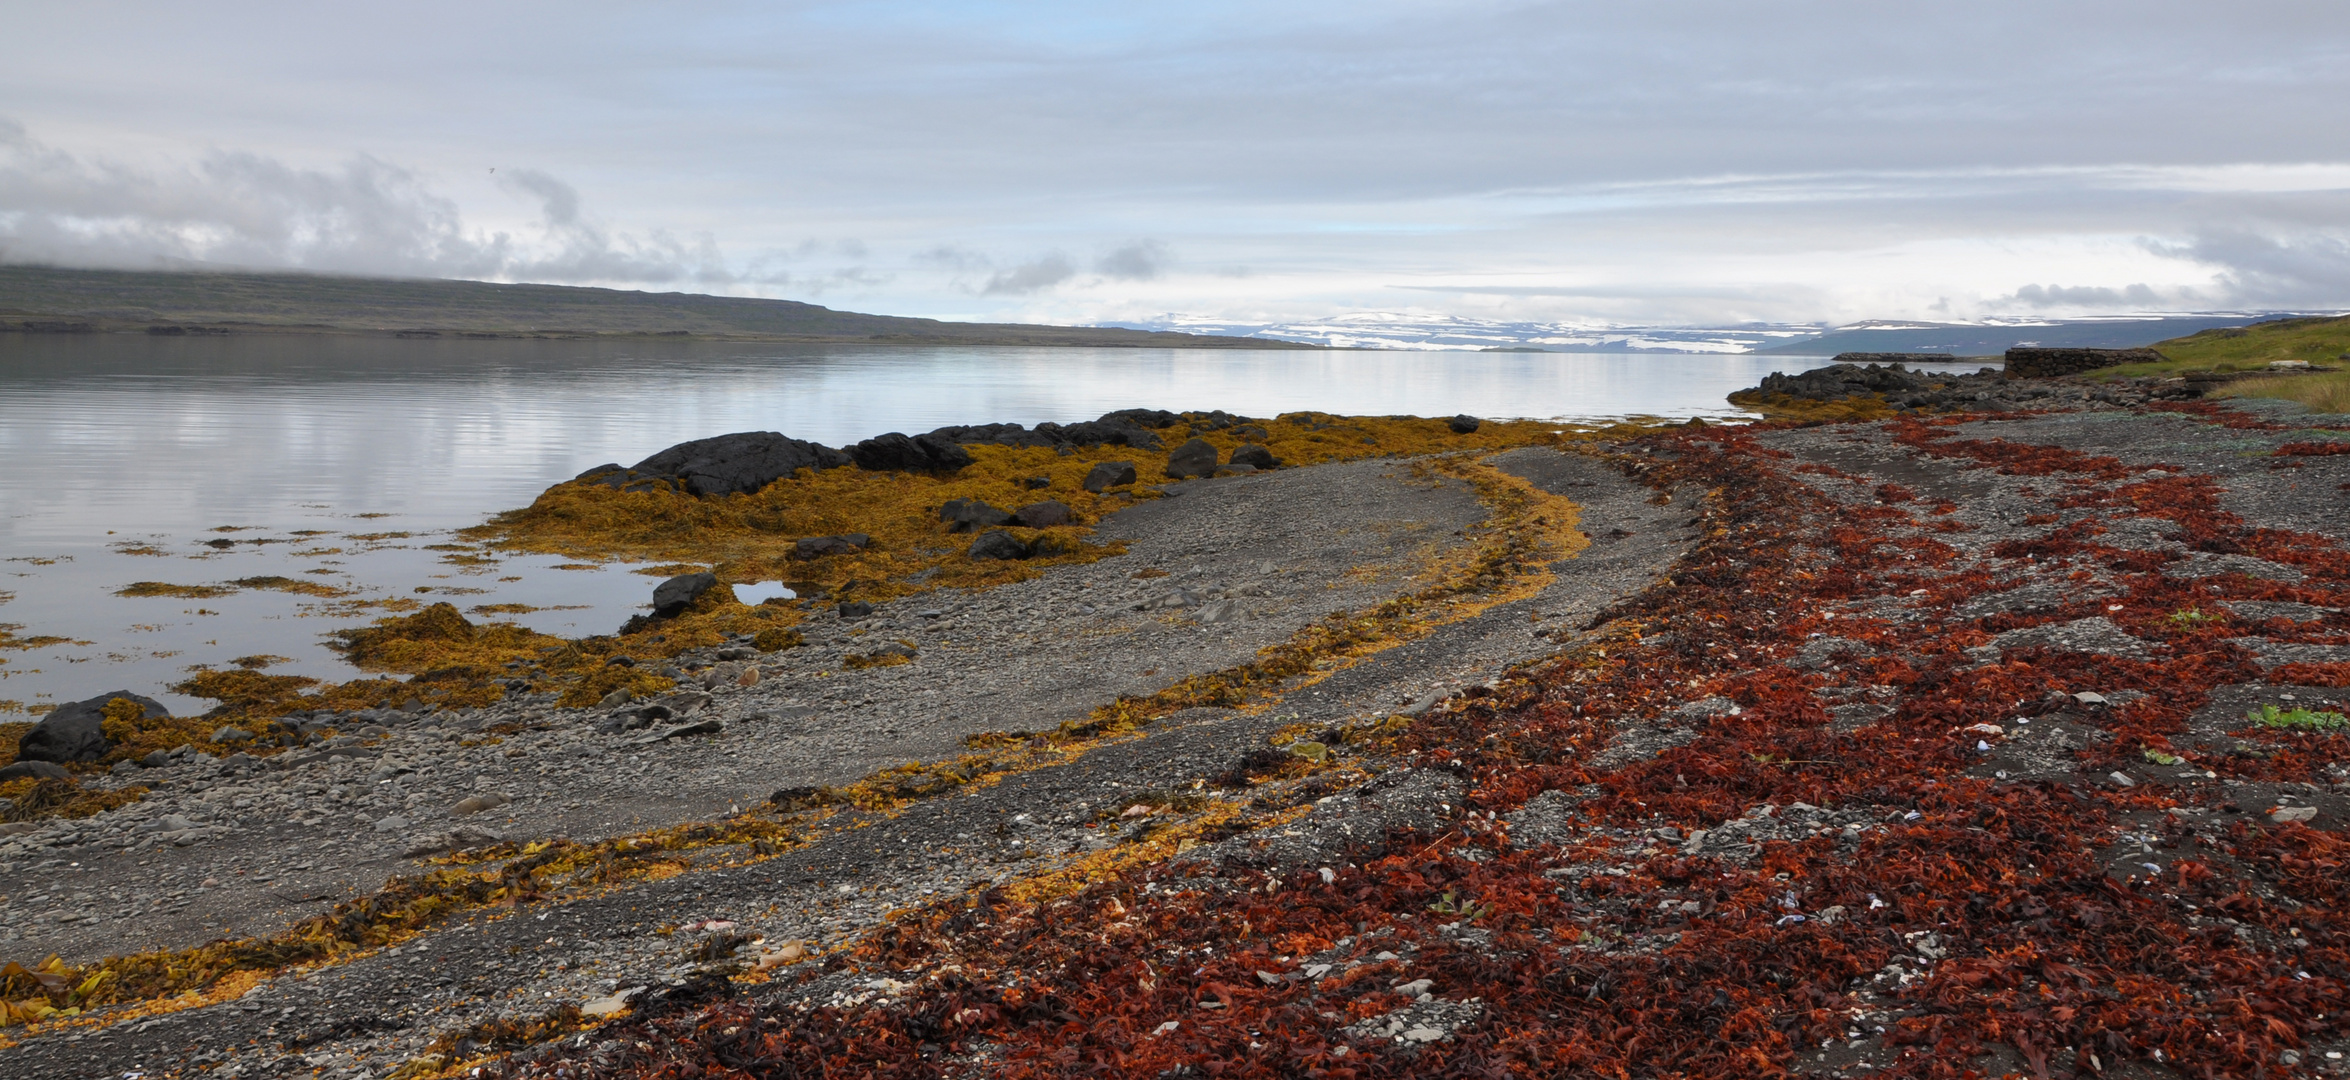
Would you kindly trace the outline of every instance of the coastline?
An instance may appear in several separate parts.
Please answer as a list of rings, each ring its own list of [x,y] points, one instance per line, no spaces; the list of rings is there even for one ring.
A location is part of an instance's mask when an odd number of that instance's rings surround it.
[[[1411,1068],[1596,1067],[1638,1043],[1704,1076],[1775,1067],[1827,1075],[1948,1061],[2154,1067],[2153,1048],[2246,1070],[2288,1045],[2221,1007],[2245,977],[2302,988],[2261,1008],[2313,1062],[2341,1044],[2333,886],[2278,859],[2325,860],[2340,842],[2342,735],[2243,722],[2255,705],[2338,711],[2350,664],[2340,610],[2350,598],[2339,505],[2341,422],[2268,404],[2037,402],[2042,408],[1832,424],[1676,427],[1506,454],[1523,479],[1574,502],[1587,549],[1511,571],[1535,591],[1268,686],[1269,698],[1163,713],[1132,730],[1023,731],[971,774],[875,773],[912,802],[773,804],[789,841],[723,835],[655,851],[676,873],[549,888],[510,907],[562,915],[563,931],[498,912],[256,989],[265,1012],[212,1004],[190,1014],[255,1042],[233,1060],[258,1069],[321,1030],[303,1052],[469,1069],[500,1044],[451,1035],[496,1019],[565,1037],[493,1066],[501,1075],[644,1074],[664,1060],[723,1060],[722,1026],[750,1024],[786,1059],[857,1041],[867,1062],[936,1060],[944,1073],[1049,1074],[1067,1039],[1059,1021],[1012,1006],[1151,1017],[1132,1028],[1094,1024],[1075,1049],[1170,1068],[1240,1054],[1240,1031],[1273,1032],[1297,1067],[1380,1061]],[[1321,465],[1203,481],[1110,518],[1139,521],[1129,554],[974,593],[993,606],[941,618],[1007,624],[1085,595],[1067,582],[1174,541],[1244,604],[1250,545],[1294,545],[1276,527],[1304,494],[1392,484]],[[2121,944],[2152,932],[2235,974],[2161,1010],[2096,1014],[2104,1042],[1999,996],[2003,978],[2100,1001],[2166,969]],[[550,713],[470,753],[523,766],[660,732],[591,735],[591,716]],[[769,737],[729,712],[727,727],[628,750],[665,763],[653,786],[739,765],[730,740]],[[950,653],[917,632],[920,660],[854,672],[851,712],[945,688],[922,666]],[[1668,1005],[1688,981],[1767,1020],[1736,1031]],[[431,724],[386,724],[378,763],[465,741]],[[3,1053],[33,1069],[80,1068],[89,1047],[38,1034]],[[647,987],[606,1025],[546,1010],[558,988],[577,1006],[632,985]],[[382,994],[418,975],[493,987],[489,997]],[[1856,1035],[1805,1027],[1819,994],[1861,1011]],[[1079,669],[1028,628],[1010,624],[1003,648]],[[105,1047],[107,1063],[168,1045],[165,1025]],[[941,693],[955,701],[1049,699],[1010,683]],[[1509,550],[1507,539],[1466,527],[1444,550]],[[904,1022],[983,1011],[911,1042]],[[1136,966],[1172,947],[1197,958],[1155,976]],[[1215,525],[1214,506],[1256,507],[1257,525]],[[1162,579],[1125,575],[1130,602],[1150,602]],[[745,690],[711,687],[709,709],[746,707]],[[406,1017],[401,1033],[349,1026],[378,1014]],[[1362,580],[1338,564],[1283,581]],[[518,851],[455,867],[507,868],[537,857]],[[1767,947],[1777,979],[1738,967]],[[1150,1039],[1161,1015],[1189,1035]],[[508,948],[541,961],[503,971]]]

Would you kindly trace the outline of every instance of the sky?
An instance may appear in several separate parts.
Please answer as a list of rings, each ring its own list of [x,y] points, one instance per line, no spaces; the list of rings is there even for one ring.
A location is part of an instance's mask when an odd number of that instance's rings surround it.
[[[886,314],[1080,323],[1182,316],[1233,321],[1301,320],[1376,310],[1616,326],[2350,308],[2350,3],[2273,1],[1609,2],[763,3],[185,3],[0,3],[0,261],[131,268],[211,266],[575,284],[781,297]]]

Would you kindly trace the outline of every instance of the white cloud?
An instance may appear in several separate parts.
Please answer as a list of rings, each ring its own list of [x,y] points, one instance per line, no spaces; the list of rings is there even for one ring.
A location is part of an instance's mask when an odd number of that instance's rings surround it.
[[[1534,321],[1715,322],[2111,310],[2139,303],[2350,306],[2350,6],[2313,0],[2098,0],[1921,5],[1815,0],[1797,4],[1277,0],[1146,6],[735,2],[649,8],[601,1],[300,7],[225,1],[118,17],[101,5],[20,5],[0,43],[0,96],[30,128],[0,130],[0,257],[139,266],[203,262],[809,295],[870,310],[971,318],[1114,319],[1184,309],[1244,322],[1390,309]]]

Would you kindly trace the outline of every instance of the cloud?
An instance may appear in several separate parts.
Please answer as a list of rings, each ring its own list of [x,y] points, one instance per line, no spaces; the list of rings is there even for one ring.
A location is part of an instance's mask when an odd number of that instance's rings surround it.
[[[1448,4],[1319,0],[1171,5],[691,4],[644,10],[591,0],[551,21],[530,5],[284,6],[222,0],[125,22],[100,4],[18,5],[0,42],[0,102],[66,154],[0,134],[0,244],[7,258],[149,266],[199,262],[772,292],[835,289],[864,309],[963,318],[1099,319],[1149,309],[1293,320],[1422,303],[1482,318],[1633,322],[1948,316],[2134,305],[2133,282],[2171,300],[2295,307],[2340,304],[2350,200],[2350,4],[1988,0],[1967,5],[1469,0]]]
[[[2261,308],[2350,309],[2350,229],[2316,229],[2285,238],[2247,227],[2206,228],[2186,243],[2160,246],[2165,253],[2217,267],[2219,284],[2235,306]]]
[[[507,238],[467,232],[452,201],[429,192],[415,174],[372,156],[357,155],[333,169],[300,169],[252,152],[214,152],[179,170],[156,172],[81,158],[44,146],[14,123],[0,129],[0,258],[74,265],[146,267],[199,263],[428,276],[479,276],[494,271],[511,258]]]
[[[609,231],[590,220],[577,189],[553,175],[527,168],[499,174],[500,186],[538,204],[535,237],[469,227],[454,200],[436,192],[416,172],[364,153],[324,169],[299,167],[253,152],[215,151],[179,168],[149,169],[77,156],[41,144],[16,123],[0,120],[0,260],[74,266],[144,268],[202,265],[426,277],[719,286],[789,281],[789,274],[732,271],[712,235],[682,237],[658,229],[641,238]]]
[[[1113,249],[1096,260],[1094,267],[1096,272],[1110,279],[1133,281],[1148,281],[1160,277],[1168,258],[1167,246],[1163,243],[1155,240],[1138,240]]]
[[[1055,253],[994,274],[980,290],[983,296],[1017,296],[1034,294],[1061,284],[1075,275],[1075,268],[1065,256]]]
[[[2034,308],[2128,308],[2136,310],[2151,310],[2161,308],[2166,300],[2148,285],[2139,282],[2120,289],[2090,286],[2027,285],[2020,288],[2006,300]]]

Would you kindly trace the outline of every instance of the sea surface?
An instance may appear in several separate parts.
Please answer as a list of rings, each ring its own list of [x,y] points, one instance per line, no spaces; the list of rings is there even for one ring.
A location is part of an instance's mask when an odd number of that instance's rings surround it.
[[[0,651],[0,715],[122,688],[159,697],[179,712],[205,703],[164,692],[194,668],[276,656],[268,670],[342,680],[356,673],[324,645],[329,631],[370,622],[391,597],[538,608],[500,616],[567,637],[608,632],[647,603],[653,580],[619,564],[580,569],[558,557],[519,556],[471,565],[431,546],[595,464],[632,463],[679,441],[744,430],[772,430],[832,445],[957,423],[1077,421],[1117,408],[1218,409],[1260,417],[1306,409],[1345,414],[1562,418],[1739,416],[1724,396],[1774,370],[1799,371],[1821,360],[1710,355],[1152,350],[496,340],[390,340],[304,336],[152,337],[0,335],[0,624],[69,643]],[[206,586],[265,576],[312,582],[347,594],[336,599],[251,587],[208,598],[115,595],[137,581]]]

